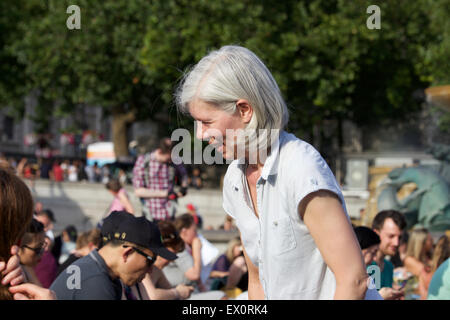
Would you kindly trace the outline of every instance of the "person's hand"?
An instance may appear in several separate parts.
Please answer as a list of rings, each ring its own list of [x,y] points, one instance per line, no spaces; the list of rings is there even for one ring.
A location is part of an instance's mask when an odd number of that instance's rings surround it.
[[[30,283],[27,283],[16,286],[10,287],[9,290],[13,295],[14,300],[56,300],[56,295],[52,290],[46,289]]]
[[[194,287],[192,286],[187,286],[183,284],[178,284],[180,285],[177,285],[175,289],[176,289],[179,294],[180,299],[184,299],[182,300],[189,298],[194,289]]]
[[[384,300],[397,300],[401,299],[404,295],[404,289],[401,289],[399,290],[387,287],[384,287],[379,290],[379,294],[381,295]]]
[[[12,286],[17,285],[25,281],[25,276],[23,271],[20,265],[20,260],[17,254],[19,249],[18,246],[11,246],[11,256],[6,264],[4,261],[0,262],[0,270],[2,277],[1,283],[6,286],[8,284]]]

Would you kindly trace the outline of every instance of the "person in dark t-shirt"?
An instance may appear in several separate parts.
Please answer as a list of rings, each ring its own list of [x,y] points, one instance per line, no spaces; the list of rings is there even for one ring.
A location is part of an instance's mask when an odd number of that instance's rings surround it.
[[[94,250],[84,257],[77,260],[58,276],[49,289],[54,291],[58,300],[120,300],[122,296],[122,283],[127,286],[132,286],[141,281],[151,269],[153,263],[158,255],[169,260],[176,260],[176,255],[165,248],[161,241],[161,235],[158,226],[143,217],[137,218],[124,211],[114,211],[105,219],[101,230],[103,245],[99,250]]]

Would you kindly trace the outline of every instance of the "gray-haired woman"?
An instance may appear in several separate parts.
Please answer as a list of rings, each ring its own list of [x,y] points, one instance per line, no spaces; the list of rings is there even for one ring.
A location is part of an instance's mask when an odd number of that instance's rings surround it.
[[[196,135],[199,139],[208,140],[227,160],[231,161],[224,179],[223,194],[223,205],[226,212],[235,219],[241,235],[249,276],[249,299],[349,299],[380,298],[377,293],[367,289],[367,277],[361,251],[351,225],[340,188],[328,166],[321,156],[311,145],[284,131],[289,117],[287,108],[276,82],[262,61],[250,50],[237,46],[226,46],[208,54],[185,76],[176,94],[178,108],[182,112],[190,114],[197,123]]]

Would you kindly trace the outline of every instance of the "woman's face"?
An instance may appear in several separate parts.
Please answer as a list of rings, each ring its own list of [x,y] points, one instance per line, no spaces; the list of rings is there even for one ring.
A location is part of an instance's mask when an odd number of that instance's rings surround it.
[[[35,236],[32,242],[22,246],[19,251],[20,263],[24,265],[32,267],[36,266],[39,262],[45,249],[45,237],[44,232]]]
[[[226,135],[228,129],[236,133],[236,130],[245,128],[247,122],[248,115],[243,115],[241,108],[238,107],[234,113],[230,114],[210,104],[197,99],[193,101],[189,104],[189,111],[191,115],[197,123],[196,137],[201,140],[207,140],[214,146],[217,151],[221,153],[225,159],[235,159],[235,148],[230,147],[228,148],[234,151],[227,151],[226,144],[228,139],[229,143],[235,140],[235,134],[227,138]]]
[[[189,228],[183,228],[180,233],[180,236],[186,244],[191,245],[192,245],[193,239],[197,237],[196,226],[194,222]]]
[[[362,252],[364,260],[366,266],[370,265],[370,264],[374,259],[378,250],[379,246],[378,243],[377,245],[369,246],[371,247],[362,250]]]

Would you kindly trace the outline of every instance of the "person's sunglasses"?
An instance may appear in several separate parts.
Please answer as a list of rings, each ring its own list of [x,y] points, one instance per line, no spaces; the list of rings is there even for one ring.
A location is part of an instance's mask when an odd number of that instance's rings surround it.
[[[23,247],[33,251],[34,253],[38,255],[42,255],[43,254],[45,250],[45,246],[40,247],[36,248],[33,248],[26,245],[21,246]]]
[[[143,256],[147,259],[147,263],[150,267],[156,261],[156,257],[152,257],[148,255],[144,252],[141,250],[135,247],[131,246],[123,245],[124,248],[131,248],[137,252],[139,254]]]

